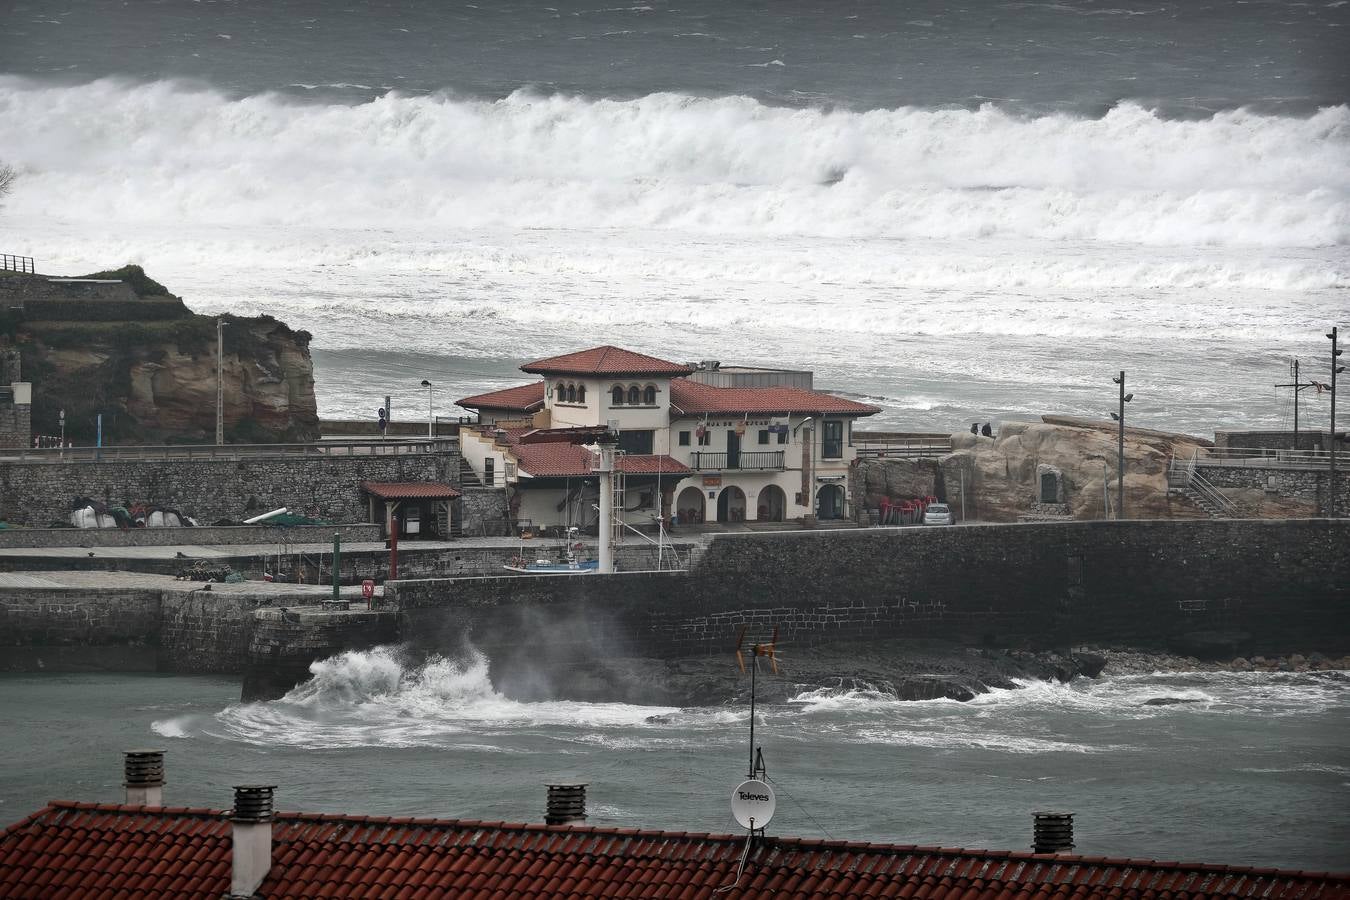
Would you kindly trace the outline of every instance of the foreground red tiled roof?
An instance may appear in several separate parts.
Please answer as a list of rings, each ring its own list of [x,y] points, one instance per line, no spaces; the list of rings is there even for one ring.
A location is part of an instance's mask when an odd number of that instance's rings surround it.
[[[308,814],[280,812],[273,823],[273,867],[256,893],[271,900],[330,897],[391,898],[453,897],[459,900],[572,897],[671,898],[702,900],[757,898],[923,897],[932,900],[1075,900],[1079,898],[1343,898],[1350,894],[1350,875],[1000,851],[982,851],[769,837],[756,840],[736,888],[717,894],[717,889],[732,882],[745,844],[744,836],[468,821]],[[56,802],[0,834],[0,895],[12,900],[121,897],[220,900],[230,887],[231,824],[223,811]]]
[[[738,388],[724,388],[707,385],[687,379],[681,378],[670,381],[671,405],[675,411],[690,415],[715,414],[754,414],[758,415],[817,414],[873,415],[881,411],[879,407],[846,399],[824,392],[788,387]]]
[[[394,483],[372,482],[360,482],[361,489],[381,499],[451,499],[461,496],[461,492],[447,484],[424,482],[402,482]]]
[[[484,408],[526,412],[532,412],[544,407],[544,383],[541,381],[468,397],[457,401],[458,405],[465,408],[480,409]]]
[[[559,356],[534,361],[521,366],[521,370],[528,373],[609,376],[643,375],[660,376],[673,376],[688,375],[694,371],[690,367],[607,345]]]

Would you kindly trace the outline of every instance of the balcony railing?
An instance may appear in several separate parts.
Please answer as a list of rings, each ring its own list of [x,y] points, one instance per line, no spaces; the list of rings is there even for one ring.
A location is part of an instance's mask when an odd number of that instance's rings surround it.
[[[759,470],[782,471],[785,466],[785,455],[783,451],[742,451],[738,453],[694,451],[692,455],[692,468],[698,471]]]

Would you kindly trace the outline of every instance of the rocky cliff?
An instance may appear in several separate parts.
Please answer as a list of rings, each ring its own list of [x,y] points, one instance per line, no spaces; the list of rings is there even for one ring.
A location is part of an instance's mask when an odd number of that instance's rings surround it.
[[[106,443],[213,442],[215,430],[217,374],[215,317],[199,316],[135,266],[69,281],[8,274],[0,278],[0,307],[8,310],[0,329],[0,346],[18,349],[22,356],[22,379],[33,383],[33,433],[59,435],[59,410],[66,410],[66,438],[81,444],[94,442],[97,415],[102,414]],[[224,316],[224,417],[227,440],[234,443],[312,440],[319,434],[308,332],[294,330],[268,316],[252,318]]]
[[[1004,423],[994,438],[962,433],[953,436],[953,452],[940,460],[867,460],[860,463],[856,477],[867,507],[878,506],[881,495],[896,499],[933,494],[952,504],[960,515],[964,496],[966,519],[990,522],[1011,522],[1027,516],[1105,519],[1108,493],[1112,511],[1116,502],[1117,432],[1113,423],[1048,416],[1038,423]],[[1173,455],[1186,459],[1211,442],[1179,434],[1127,428],[1125,435],[1125,497],[1127,518],[1200,518],[1204,513],[1184,499],[1167,493],[1167,467]]]

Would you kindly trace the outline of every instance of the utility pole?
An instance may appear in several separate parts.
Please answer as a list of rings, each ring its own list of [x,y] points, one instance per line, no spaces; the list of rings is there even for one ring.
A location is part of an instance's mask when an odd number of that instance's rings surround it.
[[[1317,381],[1311,381],[1305,384],[1300,382],[1300,360],[1296,358],[1291,363],[1292,383],[1274,385],[1278,388],[1293,388],[1294,394],[1294,416],[1293,420],[1294,440],[1292,449],[1299,450],[1300,392],[1305,389],[1318,387]]]
[[[1338,357],[1344,352],[1338,348],[1338,328],[1333,326],[1327,337],[1332,341],[1331,356],[1331,380],[1329,454],[1329,478],[1328,509],[1330,518],[1336,518],[1336,497],[1337,483],[1336,458],[1337,454],[1336,441],[1336,391],[1337,375],[1345,369],[1338,365]]]
[[[1113,412],[1112,417],[1118,421],[1118,492],[1116,516],[1118,520],[1124,518],[1124,441],[1125,419],[1125,404],[1132,400],[1133,395],[1125,393],[1125,371],[1121,370],[1118,377],[1112,379],[1119,385],[1119,409],[1118,414]]]
[[[224,444],[223,385],[223,319],[218,317],[217,322],[217,386],[216,409],[216,425],[215,442],[218,446]]]

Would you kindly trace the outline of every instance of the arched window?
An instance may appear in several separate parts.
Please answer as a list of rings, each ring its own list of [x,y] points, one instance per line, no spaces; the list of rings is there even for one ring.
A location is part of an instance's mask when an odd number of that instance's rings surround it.
[[[577,399],[577,393],[575,385],[569,384],[567,387],[567,402],[571,403],[575,403]]]
[[[649,385],[644,389],[643,400],[645,405],[652,406],[656,405],[656,387]]]
[[[641,401],[641,396],[640,389],[635,385],[629,386],[628,395],[628,403],[631,405],[639,405]]]
[[[584,404],[586,401],[586,389],[584,384],[577,386],[577,394],[576,399],[578,403]]]
[[[619,406],[623,405],[624,399],[624,388],[616,384],[612,389],[612,406]]]
[[[566,402],[566,386],[560,381],[556,386],[554,396],[556,402]]]

